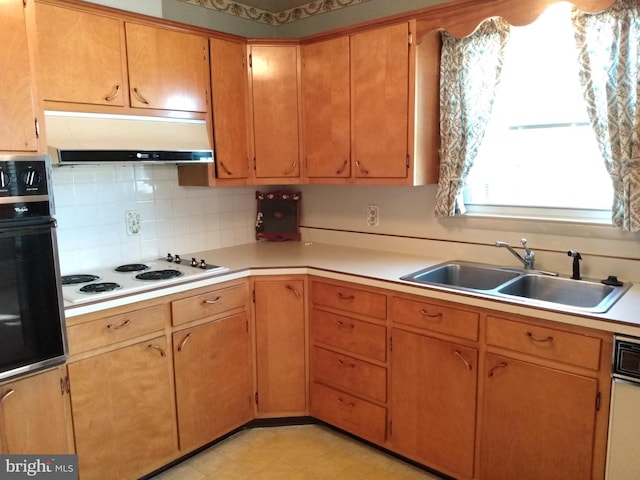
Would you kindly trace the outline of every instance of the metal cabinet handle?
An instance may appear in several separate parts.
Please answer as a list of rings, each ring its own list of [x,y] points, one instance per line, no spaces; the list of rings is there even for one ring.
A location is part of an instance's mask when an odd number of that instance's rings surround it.
[[[294,160],[290,166],[290,167],[284,170],[284,175],[287,175],[294,171],[297,165],[297,160]]]
[[[555,337],[551,336],[547,336],[546,338],[542,338],[536,337],[530,332],[526,332],[526,336],[533,342],[540,343],[549,343],[553,341]]]
[[[149,105],[149,103],[145,98],[145,97],[141,95],[136,86],[133,88],[133,92],[138,101],[145,104],[145,105]]]
[[[117,330],[126,327],[132,323],[133,322],[129,319],[127,319],[119,325],[112,324],[108,324],[107,327],[108,329],[113,330]]]
[[[181,352],[186,344],[192,336],[192,333],[188,333],[177,348],[178,352]]]
[[[226,175],[231,175],[234,173],[228,169],[225,165],[224,162],[220,161],[219,164],[219,165]]]
[[[442,311],[434,314],[429,314],[427,310],[427,309],[424,308],[420,310],[421,315],[426,318],[434,319],[438,319],[442,317],[443,315]]]
[[[348,402],[347,404],[343,398],[339,397],[338,400],[339,403],[343,406],[351,408],[355,407],[355,403],[353,402]]]
[[[509,365],[505,362],[501,362],[489,370],[488,377],[493,377],[494,374],[496,370],[503,368],[505,368]]]
[[[203,302],[201,303],[211,305],[219,303],[222,299],[222,298],[220,295],[212,300],[203,300]]]
[[[337,320],[336,322],[338,326],[338,327],[343,328],[349,329],[351,330],[355,328],[355,325],[350,323],[346,323],[341,320]]]
[[[345,169],[348,164],[348,159],[346,160],[344,160],[344,162],[340,168],[334,173],[337,175],[338,175],[342,174],[345,170]]]
[[[287,284],[286,287],[288,290],[294,293],[297,299],[300,299],[301,297],[299,292],[296,288],[292,286]]]
[[[112,93],[111,93],[105,97],[104,96],[104,100],[109,102],[113,100],[118,97],[120,93],[121,87],[118,83],[117,86],[116,84]]]
[[[10,389],[4,393],[0,398],[0,404],[1,404],[10,396],[16,392],[12,389]]]
[[[339,367],[343,367],[356,368],[356,366],[353,362],[347,363],[340,359],[337,362],[339,366]]]
[[[351,300],[355,299],[355,295],[344,295],[343,293],[339,292],[338,291],[337,295],[340,300],[350,301]]]
[[[146,347],[148,348],[157,350],[160,354],[161,357],[165,357],[166,355],[165,351],[159,346],[158,345],[150,344]]]
[[[356,164],[359,168],[360,172],[366,175],[368,175],[370,171],[362,167],[361,163],[358,159],[356,162]]]
[[[471,371],[472,369],[472,367],[470,363],[466,360],[462,354],[462,352],[458,350],[455,350],[454,353],[465,365],[467,369]]]

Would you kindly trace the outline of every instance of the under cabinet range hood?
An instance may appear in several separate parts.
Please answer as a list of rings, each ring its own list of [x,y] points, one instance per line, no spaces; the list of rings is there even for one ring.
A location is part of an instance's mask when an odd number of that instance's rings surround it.
[[[100,164],[163,163],[213,163],[214,157],[210,143],[206,122],[202,120],[123,115],[46,111],[45,116],[49,153],[54,164],[65,165]]]

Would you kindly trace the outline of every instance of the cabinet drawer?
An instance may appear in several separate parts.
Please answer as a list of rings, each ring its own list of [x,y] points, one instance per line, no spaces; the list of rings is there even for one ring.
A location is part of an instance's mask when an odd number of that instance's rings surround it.
[[[386,409],[377,405],[373,404],[314,382],[311,387],[311,409],[312,415],[320,419],[354,434],[378,443],[384,442],[386,435]]]
[[[312,310],[311,329],[312,340],[318,342],[382,361],[386,361],[386,327],[318,310]]]
[[[383,320],[386,319],[386,296],[382,294],[346,287],[318,282],[313,282],[312,287],[312,302],[317,305],[321,305],[359,314],[364,315]]]
[[[206,293],[171,302],[172,318],[172,324],[175,326],[237,308],[241,308],[245,306],[247,302],[246,290],[243,284],[230,287],[217,289]]]
[[[165,305],[159,305],[118,315],[107,317],[83,324],[68,327],[67,331],[70,355],[110,345],[122,341],[163,330],[165,325]]]
[[[446,306],[431,304],[431,303],[395,297],[391,299],[391,317],[394,322],[467,339],[477,341],[478,337],[479,314]]]
[[[600,366],[601,339],[584,335],[512,321],[496,317],[488,316],[487,321],[487,344],[508,349],[527,354],[593,370],[598,370]]]
[[[381,367],[318,347],[314,347],[312,355],[312,370],[313,378],[317,381],[334,385],[358,395],[364,395],[380,402],[386,402],[386,369]]]

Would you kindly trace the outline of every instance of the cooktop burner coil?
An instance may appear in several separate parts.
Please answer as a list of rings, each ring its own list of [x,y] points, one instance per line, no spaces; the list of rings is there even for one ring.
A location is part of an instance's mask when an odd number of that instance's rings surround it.
[[[121,288],[120,284],[113,282],[100,282],[98,283],[91,283],[80,288],[80,291],[84,293],[96,293],[107,292],[115,290]]]
[[[135,278],[139,280],[164,280],[179,277],[183,275],[183,273],[177,270],[171,269],[166,269],[162,270],[154,270],[141,273],[136,275]]]
[[[133,264],[129,264],[121,265],[115,268],[116,273],[117,272],[123,272],[127,273],[134,272],[138,272],[146,270],[150,267],[146,264],[136,263]]]
[[[71,285],[92,282],[99,279],[100,277],[96,275],[88,274],[74,274],[72,275],[66,275],[61,277],[61,281],[62,285]]]

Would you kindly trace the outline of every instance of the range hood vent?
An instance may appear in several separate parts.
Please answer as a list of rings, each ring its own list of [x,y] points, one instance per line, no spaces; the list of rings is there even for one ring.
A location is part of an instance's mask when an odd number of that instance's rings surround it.
[[[215,161],[211,147],[206,122],[200,120],[139,116],[46,111],[45,116],[49,151],[53,162],[61,165],[94,164],[167,163],[210,163]]]

